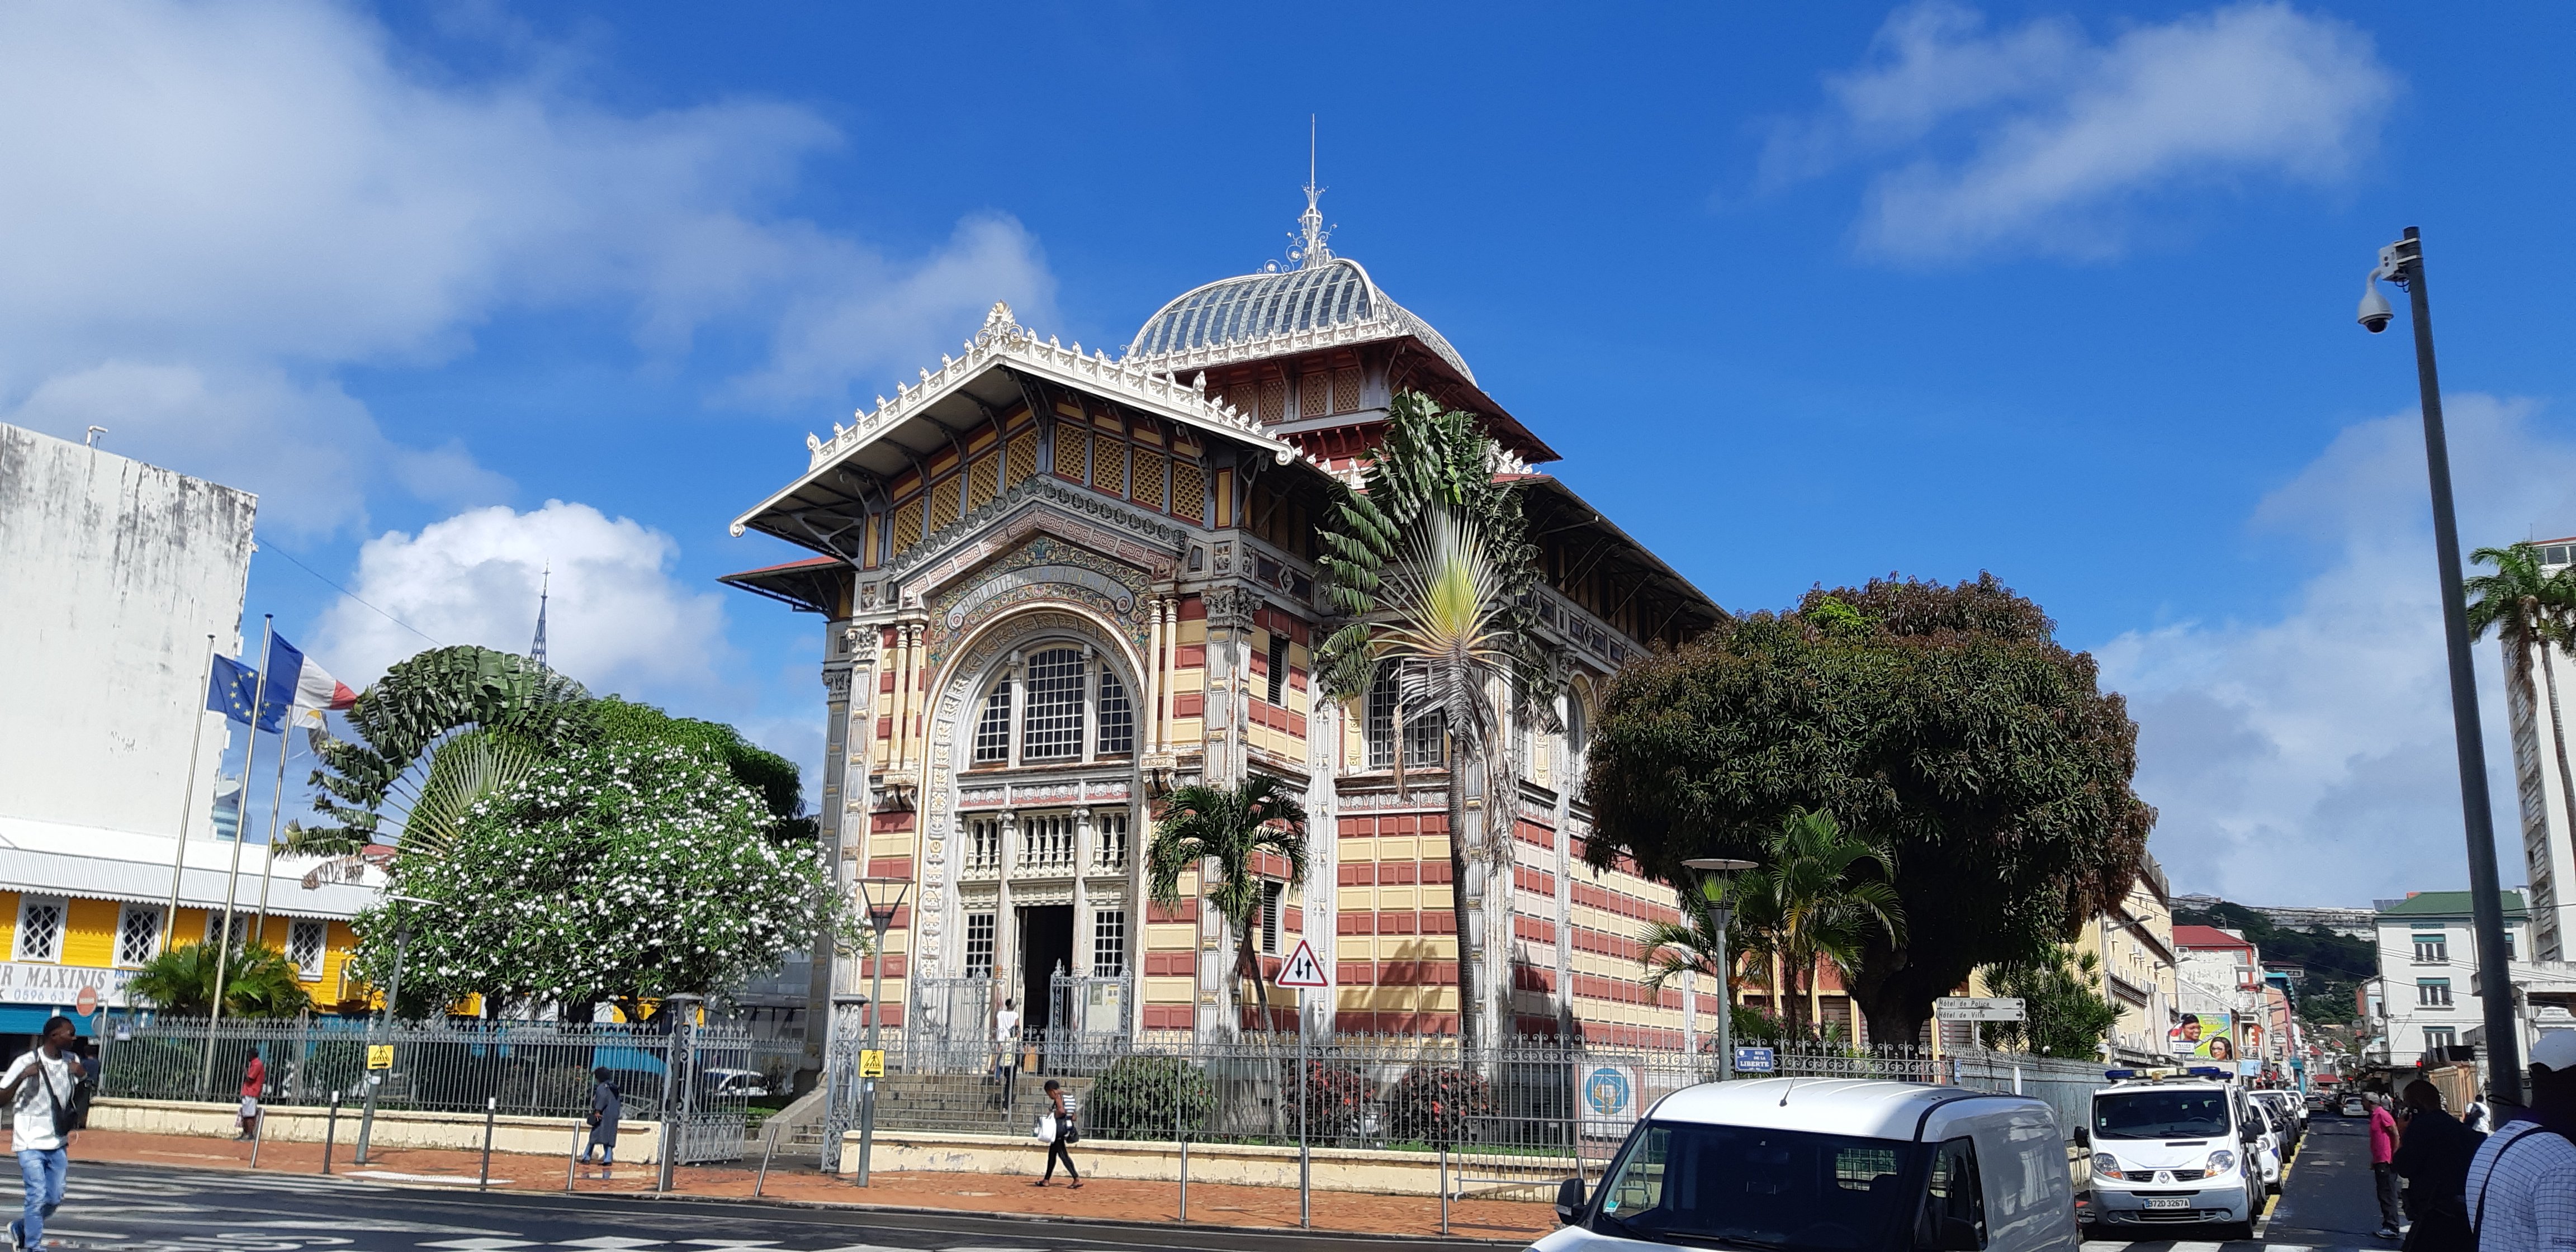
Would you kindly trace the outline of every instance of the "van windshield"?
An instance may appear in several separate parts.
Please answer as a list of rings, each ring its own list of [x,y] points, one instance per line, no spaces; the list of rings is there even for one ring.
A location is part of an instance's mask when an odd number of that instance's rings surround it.
[[[1851,1249],[1903,1246],[1911,1239],[1910,1222],[1923,1203],[1923,1183],[1913,1174],[1920,1148],[1911,1142],[1703,1124],[1652,1122],[1635,1137],[1603,1186],[1598,1211],[1611,1232],[1638,1239],[1697,1246],[1842,1252]]]
[[[2227,1090],[2189,1088],[2096,1093],[2093,1102],[2094,1137],[2118,1139],[2217,1138],[2228,1136],[2232,1122]]]

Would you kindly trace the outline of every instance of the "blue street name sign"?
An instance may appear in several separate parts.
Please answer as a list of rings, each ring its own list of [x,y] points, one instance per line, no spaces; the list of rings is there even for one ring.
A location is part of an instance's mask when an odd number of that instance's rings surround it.
[[[1776,1070],[1776,1054],[1773,1048],[1765,1046],[1739,1046],[1734,1049],[1734,1069],[1740,1073],[1770,1073]]]

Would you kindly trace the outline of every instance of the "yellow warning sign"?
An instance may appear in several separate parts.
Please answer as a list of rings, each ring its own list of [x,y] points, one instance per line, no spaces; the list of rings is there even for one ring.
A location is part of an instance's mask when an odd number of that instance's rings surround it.
[[[389,1044],[372,1044],[367,1046],[367,1069],[372,1070],[390,1070],[394,1064],[394,1046]]]
[[[859,1076],[863,1078],[882,1078],[885,1073],[885,1051],[880,1049],[862,1049],[860,1055],[860,1067]]]

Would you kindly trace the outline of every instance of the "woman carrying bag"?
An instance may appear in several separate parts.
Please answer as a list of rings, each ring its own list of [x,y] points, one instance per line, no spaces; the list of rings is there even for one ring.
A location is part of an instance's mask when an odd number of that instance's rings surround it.
[[[1060,1158],[1071,1181],[1071,1189],[1080,1189],[1082,1183],[1069,1151],[1069,1145],[1078,1142],[1080,1137],[1075,1118],[1078,1108],[1078,1099],[1064,1090],[1055,1079],[1044,1082],[1043,1090],[1048,1102],[1048,1110],[1042,1114],[1037,1130],[1038,1136],[1049,1144],[1045,1173],[1032,1185],[1044,1188],[1052,1177],[1057,1162]]]

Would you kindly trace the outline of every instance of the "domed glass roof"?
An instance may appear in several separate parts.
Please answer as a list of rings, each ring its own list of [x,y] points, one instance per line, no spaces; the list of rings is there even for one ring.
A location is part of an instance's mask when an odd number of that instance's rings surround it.
[[[1128,348],[1127,356],[1148,358],[1206,350],[1218,360],[1250,358],[1280,347],[1263,342],[1279,337],[1321,332],[1335,341],[1348,342],[1410,335],[1424,343],[1472,384],[1473,376],[1461,357],[1436,330],[1385,296],[1359,264],[1346,258],[1323,256],[1302,268],[1241,276],[1207,284],[1172,300],[1147,321]],[[1234,347],[1250,349],[1237,357],[1222,350]]]

